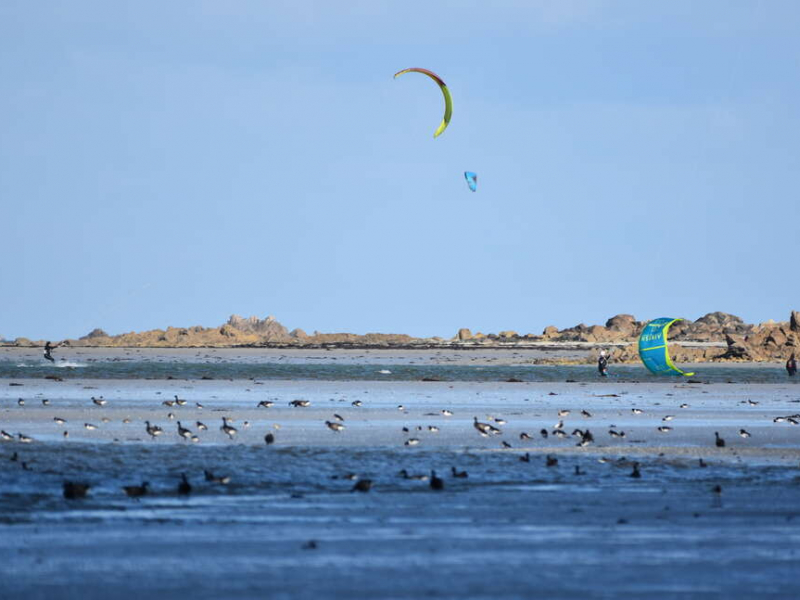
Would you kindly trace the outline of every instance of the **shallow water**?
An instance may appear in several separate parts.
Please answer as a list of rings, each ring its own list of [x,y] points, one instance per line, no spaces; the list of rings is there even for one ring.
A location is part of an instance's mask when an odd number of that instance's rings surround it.
[[[635,382],[671,383],[688,380],[680,377],[653,376],[641,365],[614,365],[608,378],[600,378],[595,367],[582,365],[505,365],[501,366],[481,365],[477,366],[463,365],[374,363],[364,364],[333,364],[329,362],[269,362],[223,359],[193,362],[183,362],[161,357],[157,359],[121,358],[113,360],[69,360],[51,365],[42,361],[0,360],[0,379],[42,378],[46,377],[108,379],[248,379],[266,380],[375,381],[418,381],[426,379],[445,381],[503,382],[511,379],[534,382],[555,382],[559,381],[594,382],[602,379],[614,382]],[[715,364],[696,366],[696,373],[689,380],[700,383],[795,383],[800,384],[800,378],[789,379],[784,369],[778,365],[760,366],[725,366]]]

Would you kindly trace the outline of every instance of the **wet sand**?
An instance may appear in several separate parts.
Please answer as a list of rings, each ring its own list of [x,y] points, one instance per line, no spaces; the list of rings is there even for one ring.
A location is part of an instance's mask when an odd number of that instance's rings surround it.
[[[41,598],[224,597],[253,598],[453,598],[586,597],[794,597],[800,593],[800,427],[772,419],[800,412],[800,389],[792,385],[688,385],[684,383],[527,383],[307,381],[28,380],[21,386],[0,385],[0,429],[33,437],[33,443],[0,442],[0,578],[11,597]],[[86,501],[64,501],[60,486],[64,479],[90,482],[93,487]],[[596,442],[581,448],[578,437],[555,438],[551,433],[565,408],[564,431],[591,429]],[[427,482],[399,478],[402,467],[416,475],[434,470],[446,479],[444,492],[432,492]],[[152,494],[138,501],[126,498],[120,487],[149,480]],[[475,416],[500,428],[503,435],[481,437],[471,423]],[[177,496],[174,486],[184,471],[195,488],[190,497]],[[233,478],[226,487],[203,480],[204,468]],[[352,475],[374,481],[370,493],[351,492]],[[200,437],[195,444],[177,435],[177,419]],[[337,434],[324,425],[335,413],[344,418],[345,430]],[[219,430],[223,414],[239,430],[232,440]],[[145,419],[164,428],[155,440],[145,433]],[[295,398],[311,401],[305,409],[288,406]],[[450,467],[468,471],[468,478],[451,477]],[[727,441],[724,449],[714,446],[715,430]],[[640,462],[642,478],[631,478],[633,462]],[[164,406],[177,394],[187,405]],[[545,455],[558,458],[558,466],[546,467]],[[608,435],[611,428],[626,433],[622,440]],[[105,398],[106,406],[93,405],[90,396]],[[274,445],[263,442],[267,431],[276,436]],[[275,402],[270,408],[257,408],[261,399]],[[207,423],[209,431],[198,431],[196,421]]]

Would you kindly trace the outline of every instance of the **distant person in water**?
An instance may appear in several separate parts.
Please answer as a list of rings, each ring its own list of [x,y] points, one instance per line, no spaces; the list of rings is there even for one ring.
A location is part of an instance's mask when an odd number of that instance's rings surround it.
[[[50,341],[47,341],[45,345],[44,352],[44,358],[52,362],[56,362],[51,353],[57,346],[53,346]]]
[[[786,362],[786,369],[789,376],[793,376],[797,374],[798,369],[797,364],[794,352]]]
[[[608,376],[608,358],[609,358],[606,354],[605,350],[601,350],[600,355],[598,359],[598,371],[601,376],[606,377]]]

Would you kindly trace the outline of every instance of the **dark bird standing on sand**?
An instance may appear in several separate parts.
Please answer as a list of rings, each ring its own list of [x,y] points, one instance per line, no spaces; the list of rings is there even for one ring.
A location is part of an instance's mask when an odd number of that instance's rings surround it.
[[[157,437],[157,436],[162,434],[163,432],[162,428],[156,425],[151,425],[149,421],[145,421],[146,427],[146,432],[153,438]]]
[[[716,447],[720,448],[725,447],[725,441],[724,439],[720,437],[718,432],[715,432],[715,443]]]
[[[633,478],[641,478],[641,474],[639,468],[639,463],[634,461],[633,465],[633,469],[629,476]]]
[[[267,445],[271,445],[275,442],[275,438],[274,434],[270,433],[268,433],[264,436],[264,440]]]
[[[341,424],[343,423],[327,421],[326,419],[325,423],[327,427],[331,430],[335,432],[342,432],[345,427],[345,425]]]
[[[418,474],[412,475],[408,473],[406,469],[402,469],[398,474],[405,479],[421,481],[427,481],[430,477],[426,474]]]
[[[519,434],[519,439],[522,440],[532,440],[531,436],[525,432],[523,432]]]
[[[362,479],[357,481],[351,490],[351,492],[357,491],[362,492],[369,492],[372,486],[372,480],[368,479]]]
[[[220,430],[227,435],[228,435],[229,439],[233,439],[236,434],[238,430],[234,427],[228,424],[228,418],[222,416],[223,424],[220,428]]]
[[[179,494],[183,495],[187,495],[191,493],[192,489],[191,485],[188,481],[185,473],[181,473],[181,481],[179,482],[177,490]]]
[[[139,486],[124,486],[122,488],[129,497],[136,498],[144,496],[148,493],[149,482],[144,482]]]
[[[436,475],[435,471],[431,470],[431,476],[429,484],[430,488],[437,491],[440,491],[444,489],[444,480]]]
[[[179,436],[186,440],[190,440],[192,436],[192,431],[182,426],[180,421],[177,421],[177,429]]]
[[[216,483],[223,485],[227,485],[230,481],[230,476],[216,476],[211,472],[207,470],[204,470],[205,481]]]
[[[502,433],[500,429],[495,427],[492,425],[487,423],[479,422],[475,416],[474,419],[473,426],[483,437],[487,437],[491,434],[497,435]]]
[[[543,429],[540,430],[540,434],[542,438],[547,439],[549,434],[548,435],[548,430],[543,428]]]
[[[519,459],[521,462],[525,462],[529,463],[531,459],[530,458],[530,454],[526,452],[525,454],[519,457]]]
[[[547,454],[546,459],[546,466],[549,467],[557,466],[558,464],[558,460],[557,458]]]
[[[87,493],[91,486],[86,483],[82,483],[67,481],[63,482],[63,495],[65,499],[71,500],[85,498]]]

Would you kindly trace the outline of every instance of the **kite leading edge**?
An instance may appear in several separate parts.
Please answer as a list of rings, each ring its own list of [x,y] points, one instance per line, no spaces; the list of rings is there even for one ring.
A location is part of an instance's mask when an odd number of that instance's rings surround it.
[[[654,374],[693,376],[694,372],[685,372],[674,365],[669,354],[667,340],[669,327],[675,322],[683,320],[679,318],[659,318],[649,322],[644,328],[638,340],[639,355],[645,366]]]
[[[439,86],[443,94],[445,102],[445,111],[443,119],[441,123],[434,134],[434,138],[438,137],[447,127],[450,121],[452,113],[452,98],[445,82],[436,74],[429,70],[421,68],[408,68],[395,73],[394,78],[409,72],[417,72],[426,75],[435,81]]]

